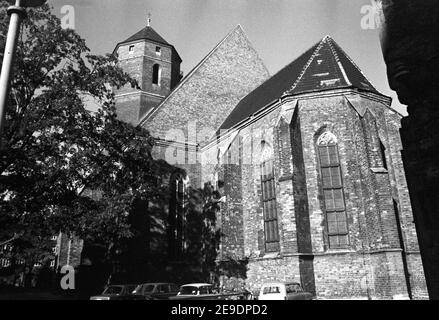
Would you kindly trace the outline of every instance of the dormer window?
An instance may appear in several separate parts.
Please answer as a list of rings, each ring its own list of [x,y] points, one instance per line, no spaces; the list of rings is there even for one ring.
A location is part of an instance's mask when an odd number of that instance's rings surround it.
[[[130,45],[129,48],[129,52],[131,55],[134,51],[134,45]]]

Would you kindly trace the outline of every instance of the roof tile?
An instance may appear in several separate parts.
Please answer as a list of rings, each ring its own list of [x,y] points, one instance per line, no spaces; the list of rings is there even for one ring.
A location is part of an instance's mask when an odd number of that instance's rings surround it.
[[[167,41],[160,36],[152,27],[148,26],[138,32],[119,44],[127,43],[142,40],[149,40],[163,44],[168,45],[170,45]]]
[[[378,93],[378,92],[355,64],[330,36],[326,36],[307,51],[282,69],[241,100],[223,123],[219,129],[229,129],[283,96],[300,94],[310,92],[352,87],[362,90]]]

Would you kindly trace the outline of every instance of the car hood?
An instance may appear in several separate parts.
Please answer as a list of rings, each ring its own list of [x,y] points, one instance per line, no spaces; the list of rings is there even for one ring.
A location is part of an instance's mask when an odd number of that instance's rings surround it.
[[[100,294],[98,295],[93,296],[90,298],[108,298],[122,296],[118,294]]]

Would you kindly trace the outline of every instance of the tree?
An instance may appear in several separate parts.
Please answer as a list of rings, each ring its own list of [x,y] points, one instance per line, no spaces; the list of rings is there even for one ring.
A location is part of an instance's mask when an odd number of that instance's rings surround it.
[[[211,281],[211,273],[215,271],[217,255],[221,236],[221,231],[218,227],[217,222],[217,214],[220,209],[219,202],[220,196],[219,192],[215,190],[211,184],[206,183],[203,189],[190,189],[187,210],[187,250],[185,255],[185,259],[188,264],[195,267],[192,271],[198,271],[197,277],[207,282]]]
[[[213,187],[210,183],[206,183],[204,187],[199,189],[190,187],[186,190],[184,203],[183,218],[185,227],[184,234],[184,247],[180,250],[176,250],[170,244],[163,240],[162,247],[155,251],[160,254],[151,253],[154,262],[149,279],[166,279],[177,283],[200,282],[208,282],[212,281],[212,277],[216,271],[217,265],[216,261],[218,252],[221,235],[221,231],[218,227],[216,218],[220,208],[219,204],[220,194]]]
[[[48,4],[36,9],[28,9],[28,18],[24,20],[16,54],[14,75],[10,93],[4,131],[1,135],[0,164],[0,242],[16,236],[17,257],[26,259],[30,265],[50,254],[50,244],[46,240],[60,231],[70,234],[75,234],[85,240],[103,244],[107,250],[108,258],[121,241],[131,236],[130,226],[127,220],[128,214],[135,199],[159,199],[165,187],[157,183],[159,177],[167,174],[172,168],[162,161],[155,161],[150,154],[154,141],[146,130],[118,121],[115,110],[113,89],[127,85],[137,86],[136,82],[116,65],[116,58],[110,55],[100,56],[91,54],[84,40],[73,30],[62,28],[59,19],[51,13]],[[0,34],[6,34],[8,22],[6,11],[7,3],[0,2]],[[91,97],[100,107],[91,111],[85,103]],[[90,190],[100,196],[90,196]]]

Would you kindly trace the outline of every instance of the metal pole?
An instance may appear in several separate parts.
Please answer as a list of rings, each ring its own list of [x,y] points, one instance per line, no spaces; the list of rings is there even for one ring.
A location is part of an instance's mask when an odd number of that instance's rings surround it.
[[[0,136],[3,129],[8,98],[10,86],[10,80],[12,76],[13,61],[17,44],[18,37],[20,24],[26,13],[25,9],[21,7],[21,0],[16,0],[15,6],[12,6],[7,9],[7,12],[10,17],[10,21],[3,60],[0,78]]]

